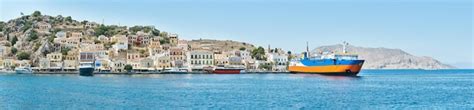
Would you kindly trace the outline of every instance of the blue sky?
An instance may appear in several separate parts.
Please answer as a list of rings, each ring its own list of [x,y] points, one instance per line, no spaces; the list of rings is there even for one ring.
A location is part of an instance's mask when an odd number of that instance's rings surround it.
[[[0,0],[0,20],[6,21],[20,16],[20,11],[28,15],[37,9],[44,14],[70,16],[74,19],[100,22],[104,20],[105,24],[125,25],[129,26],[138,25],[153,25],[161,30],[179,34],[182,39],[196,39],[203,38],[244,41],[266,47],[269,43],[273,47],[278,47],[295,52],[300,52],[304,50],[306,41],[310,42],[310,47],[335,44],[347,41],[356,46],[398,48],[418,56],[429,56],[448,64],[463,68],[474,68],[473,29],[473,5],[471,0],[362,0],[358,1],[348,0],[276,0],[273,1],[263,0],[166,0],[162,1],[142,0],[127,1],[123,0],[79,0],[75,1],[67,0]]]

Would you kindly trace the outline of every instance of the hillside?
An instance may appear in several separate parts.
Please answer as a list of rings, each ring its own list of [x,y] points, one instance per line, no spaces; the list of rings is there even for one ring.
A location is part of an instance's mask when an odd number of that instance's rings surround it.
[[[196,47],[207,48],[211,50],[217,50],[228,51],[237,49],[244,48],[247,50],[252,50],[255,48],[253,44],[249,44],[249,43],[235,41],[229,40],[221,40],[203,39],[198,39],[196,40],[191,40],[187,43],[192,47]]]
[[[57,47],[55,46],[57,37],[71,38],[71,36],[75,36],[79,37],[78,43],[88,43],[92,44],[103,45],[106,50],[111,47],[112,43],[98,38],[98,36],[105,35],[105,39],[109,39],[113,36],[118,35],[136,36],[140,33],[140,36],[149,36],[149,38],[159,38],[163,44],[169,43],[168,33],[159,30],[152,26],[135,26],[131,27],[112,25],[103,25],[95,22],[91,22],[86,20],[80,21],[75,20],[70,16],[63,17],[62,15],[53,16],[47,15],[42,15],[40,11],[36,11],[30,15],[24,15],[14,19],[5,22],[0,20],[0,44],[3,50],[2,53],[4,58],[9,58],[21,60],[31,60],[35,66],[38,62],[39,58],[47,56],[45,54],[56,52],[67,53],[68,50],[77,49],[77,47],[69,45],[68,47],[63,46]],[[143,45],[133,44],[139,46],[135,46],[131,49],[144,47]],[[68,43],[73,41],[64,41]]]
[[[349,45],[347,49],[350,53],[355,53],[359,54],[359,58],[367,60],[362,68],[369,69],[451,69],[456,67],[444,64],[437,60],[430,57],[422,56],[415,56],[408,53],[404,51],[399,49],[377,48],[371,48],[352,46]],[[342,51],[342,45],[331,45],[329,46],[322,46],[317,48],[312,51],[313,53],[321,51],[330,51],[334,50],[338,52]]]

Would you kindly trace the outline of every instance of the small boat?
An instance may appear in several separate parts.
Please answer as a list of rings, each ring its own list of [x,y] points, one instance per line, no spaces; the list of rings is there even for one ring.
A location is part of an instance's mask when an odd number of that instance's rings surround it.
[[[15,72],[18,74],[32,74],[33,72],[31,68],[29,67],[17,67],[16,69],[15,67]]]
[[[186,74],[189,72],[185,69],[173,68],[169,70],[165,70],[161,73],[166,74]]]
[[[217,74],[238,74],[242,73],[243,70],[245,70],[245,68],[238,65],[232,65],[226,66],[222,65],[218,65],[212,72],[212,73]]]

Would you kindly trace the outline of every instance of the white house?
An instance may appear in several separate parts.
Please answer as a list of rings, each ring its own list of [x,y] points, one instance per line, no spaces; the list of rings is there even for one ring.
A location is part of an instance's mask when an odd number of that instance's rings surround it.
[[[119,36],[114,36],[112,37],[112,41],[117,42],[112,46],[115,50],[116,51],[117,51],[121,49],[126,50],[128,49],[128,40],[126,36],[124,35],[117,35]]]
[[[288,56],[285,54],[272,53],[268,53],[267,57],[267,61],[271,62],[273,64],[272,67],[273,71],[286,71],[287,67],[288,60]]]
[[[187,56],[187,58],[190,63],[191,68],[193,69],[197,69],[199,70],[205,68],[203,67],[213,66],[214,64],[214,53],[210,51],[204,50],[194,50],[189,52],[189,56]]]
[[[61,32],[58,32],[55,34],[56,38],[66,38],[67,34],[67,33],[63,31],[59,31]]]

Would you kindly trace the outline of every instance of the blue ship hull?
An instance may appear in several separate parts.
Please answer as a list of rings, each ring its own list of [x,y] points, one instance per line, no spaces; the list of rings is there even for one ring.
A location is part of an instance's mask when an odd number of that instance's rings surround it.
[[[315,59],[317,60],[309,59],[301,59],[303,60],[299,61],[293,65],[289,65],[289,66],[288,70],[292,73],[314,73],[332,75],[357,75],[360,71],[364,62],[364,60],[349,60],[329,59]]]

